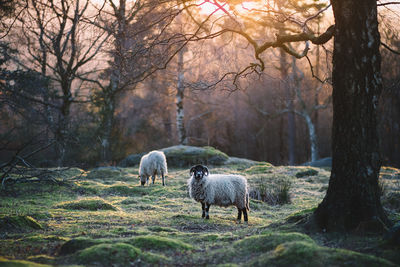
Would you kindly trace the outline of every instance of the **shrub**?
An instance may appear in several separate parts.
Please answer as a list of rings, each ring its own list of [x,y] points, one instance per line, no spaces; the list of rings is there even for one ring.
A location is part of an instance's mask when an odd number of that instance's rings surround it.
[[[257,200],[260,200],[272,205],[280,205],[285,204],[291,202],[290,191],[292,183],[289,177],[285,176],[274,176],[267,178],[262,176],[257,183],[250,192],[250,197]]]

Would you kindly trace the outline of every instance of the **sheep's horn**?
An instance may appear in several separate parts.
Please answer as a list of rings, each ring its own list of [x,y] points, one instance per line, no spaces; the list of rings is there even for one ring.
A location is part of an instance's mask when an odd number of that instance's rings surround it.
[[[190,176],[192,176],[194,172],[196,166],[193,166],[190,170]]]
[[[203,166],[204,172],[207,177],[209,175],[209,171],[207,167],[205,166]]]

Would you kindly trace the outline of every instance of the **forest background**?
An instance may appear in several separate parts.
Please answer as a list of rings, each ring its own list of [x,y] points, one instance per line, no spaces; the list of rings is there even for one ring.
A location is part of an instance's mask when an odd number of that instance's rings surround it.
[[[263,59],[267,63],[263,72],[248,71],[249,64],[254,61],[254,53],[245,38],[228,32],[217,36],[209,35],[205,26],[226,27],[232,22],[214,5],[207,2],[195,2],[187,6],[181,3],[168,1],[35,1],[2,1],[3,11],[1,47],[0,136],[0,162],[7,162],[15,155],[30,155],[29,161],[37,166],[74,166],[85,168],[103,165],[115,165],[128,155],[179,144],[216,147],[229,155],[269,162],[275,165],[293,165],[331,156],[332,93],[331,78],[333,41],[320,46],[301,43],[292,45],[294,50],[309,49],[307,56],[298,60],[281,49],[270,49],[263,53]],[[400,82],[399,56],[386,48],[400,50],[398,16],[393,8],[383,5],[378,8],[381,37],[382,72],[384,87],[379,103],[379,128],[383,164],[400,168]],[[285,22],[284,11],[302,17],[316,16],[309,25],[317,35],[325,32],[334,19],[328,1],[299,2],[295,1],[266,1],[276,10],[282,10],[270,24]],[[265,31],[258,33],[260,39],[291,31],[290,25],[285,28],[265,27]],[[234,7],[237,13],[257,8],[257,1],[241,3]],[[257,29],[249,18],[245,27],[251,32]],[[208,19],[213,15],[218,15],[215,21]]]

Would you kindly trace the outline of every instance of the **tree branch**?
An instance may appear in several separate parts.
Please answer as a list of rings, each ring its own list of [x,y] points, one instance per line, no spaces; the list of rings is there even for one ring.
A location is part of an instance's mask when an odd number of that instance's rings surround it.
[[[387,49],[391,52],[395,54],[400,55],[400,51],[395,50],[388,46],[388,45],[381,41],[381,45]]]

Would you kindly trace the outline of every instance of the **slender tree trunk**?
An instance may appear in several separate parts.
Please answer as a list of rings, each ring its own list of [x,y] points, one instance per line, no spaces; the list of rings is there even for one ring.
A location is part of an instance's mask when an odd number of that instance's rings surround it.
[[[320,74],[320,47],[319,44],[316,48],[316,55],[315,70],[315,74],[318,78]],[[314,102],[314,106],[318,106],[319,104],[319,90],[317,90],[318,87],[320,82],[316,79],[315,80],[315,85]],[[318,131],[319,117],[319,111],[317,108],[314,112],[314,116],[313,119],[316,131]],[[320,34],[320,20],[318,17],[317,33],[318,37]]]
[[[114,12],[115,19],[118,26],[117,30],[114,35],[115,39],[114,42],[112,70],[111,70],[109,87],[104,88],[102,93],[103,95],[101,126],[100,133],[101,131],[101,162],[104,164],[109,164],[112,160],[112,132],[114,125],[115,115],[116,99],[120,89],[121,83],[123,79],[124,65],[124,57],[127,51],[126,44],[126,29],[127,25],[126,16],[126,0],[120,0],[117,8]]]
[[[306,122],[307,127],[309,134],[309,139],[311,150],[311,161],[315,161],[318,160],[318,141],[316,132],[314,124],[312,121],[311,117],[307,112],[303,112],[302,115]]]
[[[101,161],[104,163],[108,163],[112,160],[111,141],[111,135],[113,127],[114,121],[115,104],[115,100],[113,96],[113,94],[106,96],[105,99],[105,103],[103,103],[102,121],[101,125],[102,129],[101,146],[102,146],[101,157]]]
[[[60,113],[57,128],[55,134],[56,143],[58,155],[57,156],[58,163],[57,165],[61,168],[64,164],[68,139],[69,123],[69,119],[71,102],[71,98],[68,94],[63,97],[63,102],[60,109]],[[66,88],[62,91],[66,92]],[[69,85],[64,85],[67,86],[71,86]]]
[[[382,82],[380,65],[381,59],[379,50],[380,40],[378,29],[376,0],[370,0],[358,1],[354,0],[331,0],[335,19],[335,32],[333,62],[333,112],[332,154],[333,158],[331,175],[326,196],[315,212],[317,221],[321,227],[329,231],[334,230],[350,230],[369,222],[381,222],[389,224],[380,202],[380,194],[378,184],[378,175],[381,164],[377,126],[377,110],[378,100],[382,90]]]
[[[296,132],[294,112],[292,91],[288,84],[288,66],[287,53],[281,49],[280,52],[280,65],[281,79],[283,83],[285,93],[286,105],[289,110],[287,114],[287,137],[288,159],[288,165],[295,165],[295,146],[296,148],[295,140],[295,136]]]
[[[316,129],[311,117],[311,113],[307,107],[307,106],[302,96],[301,92],[301,88],[300,79],[298,76],[298,71],[299,71],[296,65],[296,60],[297,59],[293,58],[292,65],[292,72],[294,84],[297,100],[298,100],[301,111],[296,113],[303,117],[306,123],[309,135],[310,148],[311,156],[311,161],[316,161],[318,158],[318,143]],[[304,74],[301,76],[304,77]]]
[[[183,57],[184,53],[183,49],[179,51],[178,56],[178,70],[177,68],[178,75],[177,84],[176,105],[177,109],[176,114],[176,119],[178,138],[179,144],[187,144],[186,131],[184,123],[184,111],[183,107],[184,93],[184,66]]]

